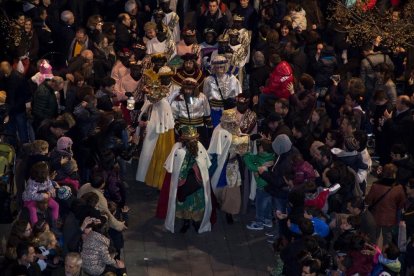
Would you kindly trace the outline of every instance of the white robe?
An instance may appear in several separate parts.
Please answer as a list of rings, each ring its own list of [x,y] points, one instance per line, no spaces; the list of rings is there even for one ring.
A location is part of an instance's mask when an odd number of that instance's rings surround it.
[[[219,124],[214,130],[212,136],[210,144],[208,150],[208,154],[217,154],[217,167],[211,179],[211,185],[214,192],[216,191],[218,182],[223,168],[226,160],[228,156],[230,147],[232,143],[232,134],[226,130],[221,127]]]
[[[180,170],[186,154],[186,149],[182,148],[182,144],[178,141],[174,146],[164,165],[165,169],[172,174],[171,177],[168,209],[164,226],[170,232],[174,233],[176,206],[176,199]],[[204,191],[205,207],[204,214],[198,233],[201,233],[211,231],[211,227],[210,218],[212,210],[210,188],[208,168],[212,165],[207,152],[200,142],[198,142],[198,154],[196,161],[200,171],[203,183]]]
[[[166,98],[165,98],[154,104],[152,108],[150,120],[148,122],[146,129],[146,135],[144,140],[137,171],[136,176],[136,180],[141,182],[145,182],[146,175],[148,170],[157,141],[160,134],[165,133],[174,128],[174,120],[172,112],[171,107]],[[151,105],[151,103],[147,100],[143,105],[139,120],[141,119],[142,114],[146,112]],[[135,135],[139,135],[140,130],[138,127]],[[159,160],[160,162],[164,162],[166,160]]]

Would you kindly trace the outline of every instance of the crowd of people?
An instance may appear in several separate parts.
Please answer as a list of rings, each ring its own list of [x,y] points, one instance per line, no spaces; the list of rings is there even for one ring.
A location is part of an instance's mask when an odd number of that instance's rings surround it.
[[[389,47],[377,36],[361,48],[352,44],[343,29],[330,20],[330,1],[302,0],[126,0],[90,1],[26,0],[2,2],[2,30],[6,30],[0,67],[0,116],[2,140],[17,149],[14,176],[18,214],[12,225],[0,271],[6,275],[128,275],[121,255],[124,244],[123,231],[127,229],[128,213],[126,176],[132,169],[139,185],[146,185],[159,197],[155,217],[165,220],[165,229],[173,233],[214,231],[218,215],[223,215],[229,225],[236,223],[234,218],[255,209],[255,219],[245,226],[250,231],[262,231],[266,242],[273,246],[274,258],[270,275],[414,275],[414,50],[404,45]],[[408,1],[345,1],[348,8],[377,9],[391,14],[396,25]]]

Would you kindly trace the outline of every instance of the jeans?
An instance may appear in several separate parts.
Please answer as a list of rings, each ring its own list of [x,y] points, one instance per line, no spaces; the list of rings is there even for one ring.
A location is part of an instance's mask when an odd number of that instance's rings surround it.
[[[256,199],[255,203],[256,209],[256,222],[261,223],[265,223],[272,220],[272,196],[263,190],[261,189],[256,189]]]
[[[25,113],[17,113],[19,114],[10,115],[9,117],[9,121],[6,126],[5,130],[7,134],[13,135],[17,134],[21,144],[28,143],[29,141],[29,134],[27,126],[27,118]],[[10,137],[9,141],[11,145],[16,146],[17,146],[16,140],[15,137]]]
[[[273,211],[279,211],[285,214],[287,213],[287,202],[288,202],[287,198],[280,198],[272,197],[272,207]],[[286,220],[280,220],[276,218],[275,228],[272,232],[275,240],[281,236],[286,234],[288,231],[286,224]]]

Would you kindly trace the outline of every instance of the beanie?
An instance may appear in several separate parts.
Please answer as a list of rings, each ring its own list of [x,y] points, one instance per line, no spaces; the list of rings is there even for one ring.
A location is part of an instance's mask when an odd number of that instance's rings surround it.
[[[67,200],[71,197],[72,193],[71,188],[67,186],[62,186],[58,189],[57,193],[57,197],[62,200]]]
[[[57,150],[64,150],[68,148],[73,145],[73,141],[68,137],[64,136],[60,138],[59,138],[57,142]]]

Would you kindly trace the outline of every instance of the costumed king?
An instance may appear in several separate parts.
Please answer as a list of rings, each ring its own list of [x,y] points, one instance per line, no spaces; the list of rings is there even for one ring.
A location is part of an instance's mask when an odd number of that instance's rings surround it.
[[[183,224],[179,232],[185,233],[192,223],[196,232],[201,233],[211,231],[211,226],[210,219],[212,208],[211,201],[209,176],[208,169],[211,165],[209,157],[206,150],[198,140],[199,135],[194,127],[190,126],[185,126],[180,129],[181,134],[180,137],[181,142],[176,143],[166,161],[164,167],[171,175],[168,210],[165,222],[165,228],[174,234],[174,231],[176,218],[183,219]]]

